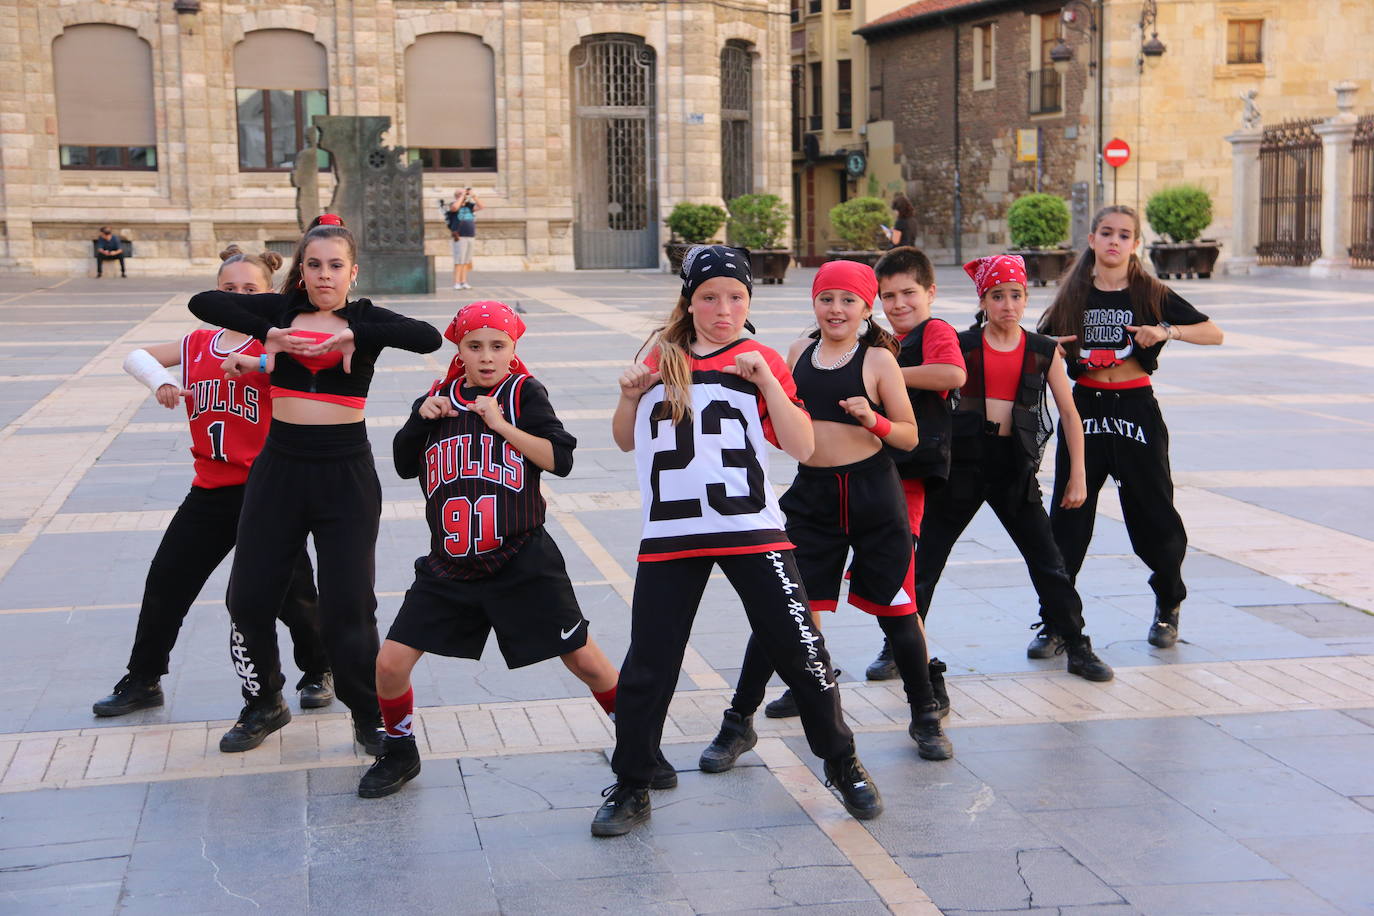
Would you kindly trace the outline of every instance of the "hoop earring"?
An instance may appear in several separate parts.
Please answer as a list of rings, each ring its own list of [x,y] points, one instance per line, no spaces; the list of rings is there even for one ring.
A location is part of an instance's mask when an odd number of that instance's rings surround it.
[[[299,278],[296,284],[296,289],[304,290],[305,286],[303,278]]]
[[[350,285],[350,290],[356,289],[357,285],[357,281],[355,277],[352,281]]]
[[[871,320],[866,318],[864,321],[862,328],[858,335],[860,339],[868,335],[872,329],[872,325]]]

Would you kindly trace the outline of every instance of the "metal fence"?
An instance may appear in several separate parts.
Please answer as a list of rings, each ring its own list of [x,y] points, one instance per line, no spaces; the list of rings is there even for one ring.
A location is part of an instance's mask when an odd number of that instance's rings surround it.
[[[1321,252],[1320,218],[1321,210],[1322,150],[1320,138],[1313,129],[1322,119],[1307,119],[1286,122],[1264,130],[1260,150],[1261,178],[1259,242],[1256,249],[1260,264],[1305,266],[1319,257]]]
[[[1353,266],[1374,269],[1374,115],[1366,115],[1358,121],[1353,141],[1353,184],[1350,258]]]

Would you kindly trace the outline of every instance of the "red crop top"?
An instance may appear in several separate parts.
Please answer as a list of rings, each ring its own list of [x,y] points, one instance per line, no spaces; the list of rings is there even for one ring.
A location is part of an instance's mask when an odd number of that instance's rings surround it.
[[[337,404],[350,408],[365,409],[366,398],[362,397],[315,391],[300,391],[274,385],[270,389],[271,398],[291,397]],[[335,350],[316,356],[310,356],[302,354],[280,354],[294,360],[310,371],[312,377],[320,371],[338,366],[342,363],[343,355],[340,351]],[[334,333],[295,328],[290,328],[291,336],[308,339],[320,343],[333,337]]]
[[[982,343],[984,360],[984,389],[986,398],[1012,401],[1016,400],[1024,358],[1026,338],[1023,332],[1016,347],[1008,351],[1001,351],[990,347],[985,335]]]

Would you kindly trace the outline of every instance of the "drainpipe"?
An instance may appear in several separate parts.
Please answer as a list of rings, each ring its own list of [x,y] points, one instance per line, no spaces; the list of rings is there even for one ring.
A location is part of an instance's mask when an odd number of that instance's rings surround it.
[[[954,89],[953,104],[954,152],[954,252],[956,264],[963,264],[962,243],[962,221],[963,217],[962,196],[960,114],[960,59],[959,28],[957,23],[953,23],[953,83]]]

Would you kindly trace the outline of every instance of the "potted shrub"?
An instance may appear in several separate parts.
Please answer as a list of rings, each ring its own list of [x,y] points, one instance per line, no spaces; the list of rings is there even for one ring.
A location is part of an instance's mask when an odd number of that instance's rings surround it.
[[[782,283],[793,252],[780,244],[789,226],[790,216],[789,209],[778,196],[771,194],[745,194],[728,201],[728,236],[732,244],[747,249],[750,253],[750,266],[755,282]]]
[[[827,258],[853,260],[873,266],[883,254],[882,246],[885,238],[881,228],[891,220],[891,209],[881,198],[864,196],[851,199],[832,208],[828,213],[831,225],[845,247],[826,251]]]
[[[1219,254],[1219,241],[1197,238],[1212,221],[1212,205],[1209,194],[1199,186],[1183,185],[1163,189],[1151,196],[1146,207],[1146,217],[1153,231],[1165,240],[1149,245],[1149,253],[1157,275],[1162,278],[1193,276],[1205,279],[1210,277]]]
[[[1007,211],[1007,221],[1012,247],[1010,253],[1022,256],[1026,263],[1028,279],[1033,285],[1044,286],[1049,281],[1057,281],[1068,265],[1072,254],[1066,243],[1070,225],[1070,214],[1066,202],[1058,196],[1044,193],[1033,193],[1018,198]]]
[[[725,223],[728,214],[716,205],[685,202],[678,202],[664,221],[673,236],[663,247],[673,273],[680,272],[683,257],[692,246],[705,243],[713,237]]]

